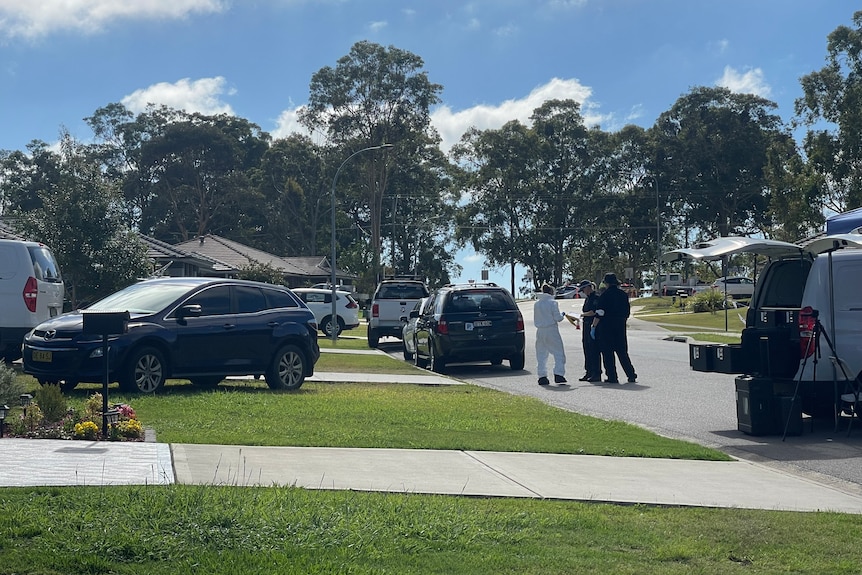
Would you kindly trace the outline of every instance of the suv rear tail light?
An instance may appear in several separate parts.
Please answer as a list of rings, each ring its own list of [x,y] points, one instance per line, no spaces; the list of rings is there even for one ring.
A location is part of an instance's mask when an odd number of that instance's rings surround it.
[[[817,342],[816,341],[816,314],[811,306],[807,306],[800,310],[799,317],[800,353],[803,359],[811,356],[815,351]]]
[[[375,318],[379,317],[379,304],[375,302],[372,306],[372,317],[376,317]]]
[[[436,322],[435,333],[442,335],[446,335],[449,333],[447,320],[443,316]]]
[[[349,309],[354,309],[358,308],[358,305],[356,301],[352,298],[348,298],[348,303],[346,304],[346,308]]]
[[[521,332],[525,330],[524,322],[522,314],[518,312],[516,323],[516,331]]]
[[[36,312],[37,307],[38,283],[36,279],[32,276],[27,279],[22,295],[27,309],[31,312]]]

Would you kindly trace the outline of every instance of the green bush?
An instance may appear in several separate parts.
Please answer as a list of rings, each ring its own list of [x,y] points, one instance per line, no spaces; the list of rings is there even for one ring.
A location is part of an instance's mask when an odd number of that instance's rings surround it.
[[[700,292],[689,298],[688,305],[693,312],[710,312],[715,313],[718,309],[723,309],[725,298],[723,294],[716,290],[710,289]]]
[[[59,385],[44,385],[35,392],[35,400],[42,412],[45,422],[52,423],[60,421],[67,414],[67,402],[60,389]]]
[[[20,395],[26,392],[26,385],[20,381],[15,370],[0,361],[0,405],[5,404],[10,406],[18,405]]]

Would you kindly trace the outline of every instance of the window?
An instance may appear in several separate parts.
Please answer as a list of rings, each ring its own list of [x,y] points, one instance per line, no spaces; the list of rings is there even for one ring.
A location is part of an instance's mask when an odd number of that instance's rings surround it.
[[[238,313],[254,313],[266,309],[266,299],[259,288],[247,286],[235,286],[235,292],[237,300],[237,307]]]
[[[231,309],[230,286],[216,286],[205,290],[197,294],[185,303],[188,304],[196,304],[201,306],[201,316],[208,316],[229,314]]]
[[[284,291],[276,289],[264,289],[263,292],[267,302],[267,306],[269,309],[278,308],[293,308],[298,307],[298,303],[292,298],[290,294]]]

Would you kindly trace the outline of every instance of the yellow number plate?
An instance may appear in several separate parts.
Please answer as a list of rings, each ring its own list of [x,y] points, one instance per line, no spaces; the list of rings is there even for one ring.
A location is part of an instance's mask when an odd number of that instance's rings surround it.
[[[32,360],[35,362],[52,362],[52,351],[44,351],[34,350],[32,353]]]

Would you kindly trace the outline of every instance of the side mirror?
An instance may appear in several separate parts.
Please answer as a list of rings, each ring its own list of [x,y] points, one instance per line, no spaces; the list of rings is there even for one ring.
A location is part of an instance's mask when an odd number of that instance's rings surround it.
[[[413,310],[411,310],[409,316],[411,319],[420,317],[420,315],[419,310],[415,309]]]
[[[190,305],[185,305],[179,308],[177,312],[177,316],[179,320],[183,320],[188,317],[200,317],[202,314],[202,310],[200,304],[188,304]]]

